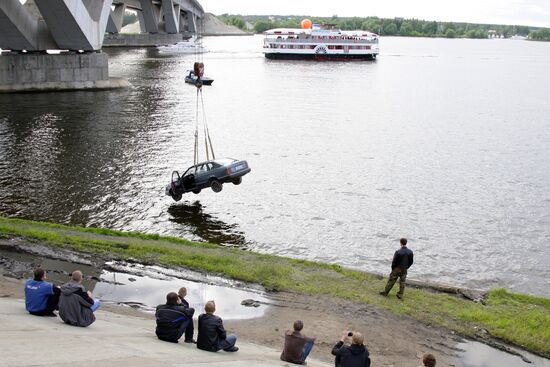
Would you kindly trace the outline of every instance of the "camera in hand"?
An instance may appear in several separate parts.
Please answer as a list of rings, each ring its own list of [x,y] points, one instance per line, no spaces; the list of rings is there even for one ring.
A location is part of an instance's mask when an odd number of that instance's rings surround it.
[[[354,334],[350,331],[349,333],[348,331],[348,337],[352,337],[353,335]]]

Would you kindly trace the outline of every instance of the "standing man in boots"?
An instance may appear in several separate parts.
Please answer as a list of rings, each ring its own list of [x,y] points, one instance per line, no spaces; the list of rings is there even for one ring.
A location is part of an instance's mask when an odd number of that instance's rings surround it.
[[[401,238],[400,240],[401,248],[395,252],[392,263],[392,270],[390,274],[389,278],[384,291],[380,292],[381,295],[386,296],[390,292],[396,281],[399,277],[399,290],[397,294],[397,298],[402,299],[404,293],[407,274],[407,271],[413,263],[413,251],[407,248],[407,238]]]

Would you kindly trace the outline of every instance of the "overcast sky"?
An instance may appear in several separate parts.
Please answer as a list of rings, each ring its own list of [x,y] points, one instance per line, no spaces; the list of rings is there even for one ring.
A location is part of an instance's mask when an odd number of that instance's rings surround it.
[[[258,0],[199,0],[204,7],[206,11],[219,15],[223,13],[249,15],[276,15],[343,16],[356,16],[360,17],[373,16],[392,18],[398,17],[445,21],[539,26],[544,27],[550,27],[550,0],[463,0],[459,1],[447,0],[379,0],[375,1],[359,0],[278,0],[271,1]]]

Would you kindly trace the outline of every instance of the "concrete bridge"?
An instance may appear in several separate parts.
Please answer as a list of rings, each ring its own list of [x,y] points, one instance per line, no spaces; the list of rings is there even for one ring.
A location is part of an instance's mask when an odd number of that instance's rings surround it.
[[[125,11],[129,9],[137,12],[143,38],[152,37],[153,41],[145,42],[145,45],[174,42],[182,39],[181,33],[196,32],[198,25],[198,20],[204,16],[204,11],[198,0],[28,0],[22,4],[20,0],[0,0],[0,49],[11,50],[12,53],[0,56],[0,91],[61,88],[72,89],[71,82],[78,87],[98,87],[98,81],[104,81],[99,86],[108,84],[108,70],[107,55],[96,52],[102,49],[106,33],[115,34],[120,31]],[[69,50],[58,55],[45,54],[47,50]]]
[[[204,10],[197,0],[28,0],[25,4],[21,4],[20,0],[0,0],[0,48],[18,51],[44,51],[50,49],[59,49],[89,51],[94,51],[102,48],[105,31],[112,33],[118,33],[122,26],[123,17],[126,9],[131,9],[137,12],[142,32],[151,34],[162,33],[175,34],[186,31],[193,32],[197,30],[197,19],[204,17]]]

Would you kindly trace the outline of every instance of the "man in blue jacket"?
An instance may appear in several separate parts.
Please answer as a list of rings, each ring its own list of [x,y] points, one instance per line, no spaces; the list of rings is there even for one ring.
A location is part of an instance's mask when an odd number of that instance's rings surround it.
[[[25,300],[26,310],[33,315],[42,316],[49,316],[56,317],[57,315],[53,311],[57,309],[60,295],[60,289],[55,285],[46,281],[47,277],[44,268],[39,267],[34,270],[34,279],[29,279],[25,284]]]
[[[399,277],[399,290],[397,293],[397,298],[402,299],[404,293],[407,274],[407,271],[413,263],[413,251],[407,248],[407,238],[401,238],[400,240],[401,248],[395,252],[392,263],[392,272],[391,272],[386,286],[384,291],[380,292],[381,295],[386,296],[390,292],[396,281]]]

